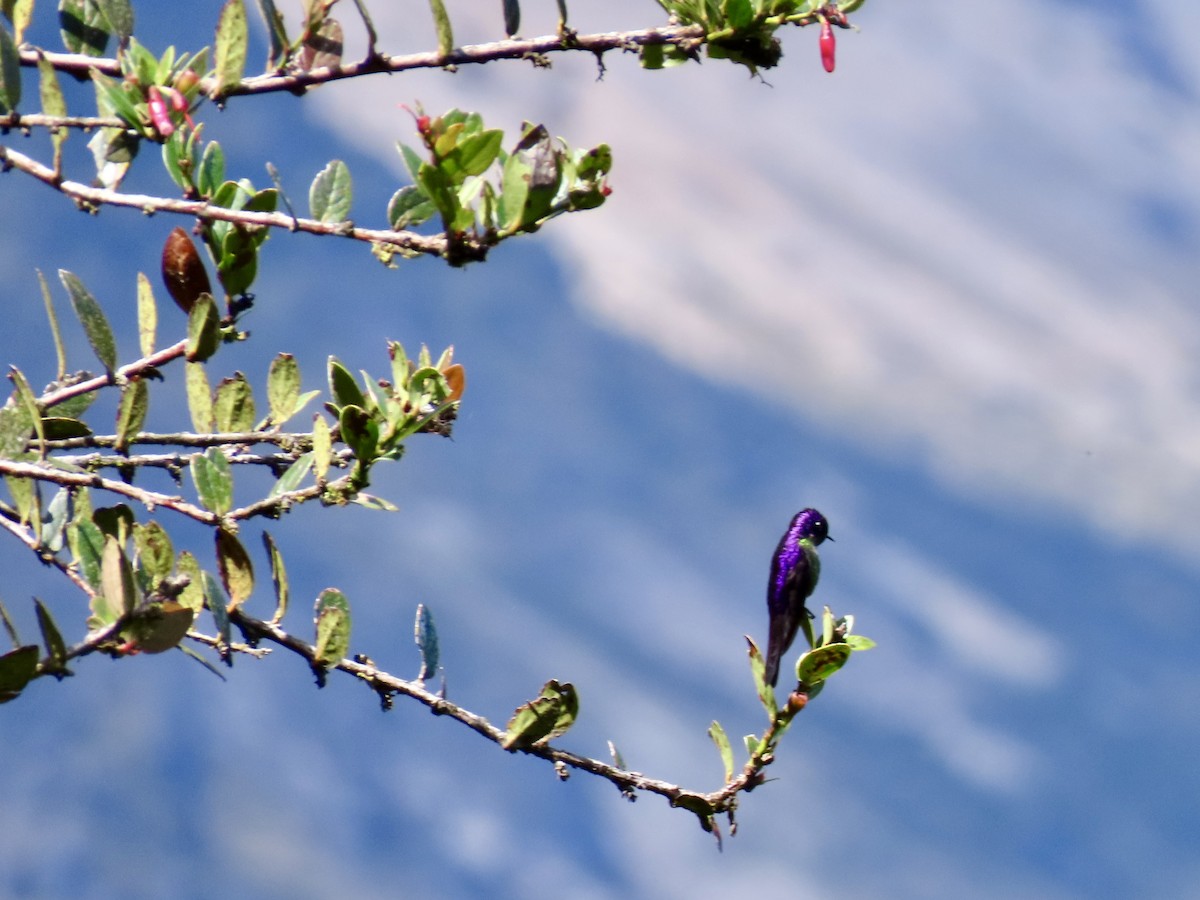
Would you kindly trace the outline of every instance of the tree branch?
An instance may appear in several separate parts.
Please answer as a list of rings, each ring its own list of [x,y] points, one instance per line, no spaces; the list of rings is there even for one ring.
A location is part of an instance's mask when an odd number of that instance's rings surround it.
[[[568,769],[580,770],[609,780],[631,799],[637,790],[665,797],[673,806],[685,808],[695,813],[711,827],[711,816],[721,813],[732,814],[736,807],[736,796],[740,791],[751,789],[756,783],[746,772],[737,780],[719,791],[705,793],[684,789],[678,785],[546,744],[536,744],[508,749],[552,762],[562,779]],[[443,695],[429,692],[422,682],[408,681],[381,670],[365,657],[343,659],[331,668],[359,679],[383,698],[385,707],[391,695],[404,695],[428,707],[433,714],[447,716],[461,723],[497,745],[502,745],[507,732],[490,724],[487,719],[452,702]],[[315,672],[326,668],[318,662],[315,648],[276,625],[253,617],[238,609],[230,611],[230,619],[242,632],[250,645],[263,640],[269,641],[302,657]]]
[[[413,232],[359,228],[349,222],[331,223],[299,218],[283,212],[259,212],[221,208],[204,201],[131,194],[63,179],[53,169],[6,145],[0,144],[0,172],[14,168],[41,181],[86,207],[109,205],[138,209],[147,214],[165,212],[187,215],[206,220],[221,220],[248,226],[263,226],[320,235],[343,236],[370,243],[391,245],[406,253],[446,256],[452,244],[443,234],[427,236]],[[456,259],[478,261],[485,259],[490,244],[465,235],[454,238],[453,252]]]
[[[583,51],[599,55],[612,50],[633,51],[644,45],[661,45],[698,46],[706,37],[702,25],[666,26],[631,31],[590,34],[548,35],[531,39],[510,39],[460,47],[447,54],[430,51],[395,56],[375,55],[358,62],[300,72],[262,75],[248,78],[226,91],[225,97],[282,91],[297,92],[324,83],[376,73],[395,73],[420,69],[453,67],[458,65],[479,64],[502,60],[528,59],[555,53]]]

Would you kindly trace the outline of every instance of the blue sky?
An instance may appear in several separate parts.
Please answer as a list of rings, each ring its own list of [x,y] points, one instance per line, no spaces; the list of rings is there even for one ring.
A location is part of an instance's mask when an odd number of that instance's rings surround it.
[[[650,796],[628,805],[610,785],[577,775],[560,785],[544,765],[504,756],[455,724],[400,705],[386,716],[360,687],[336,678],[319,694],[296,660],[240,661],[225,685],[182,657],[84,662],[71,682],[39,684],[2,712],[0,893],[13,896],[206,896],[238,886],[260,896],[608,896],[1185,897],[1200,881],[1195,771],[1200,438],[1196,251],[1200,210],[1200,65],[1187,43],[1200,14],[1180,2],[962,4],[933,16],[872,0],[840,38],[837,74],[822,72],[812,30],[785,33],[785,63],[762,84],[723,64],[649,73],[611,54],[603,81],[589,58],[556,60],[553,74],[508,64],[326,87],[310,99],[233,104],[207,128],[257,183],[265,153],[295,198],[330,157],[346,159],[356,180],[355,220],[374,223],[403,175],[393,143],[413,138],[400,102],[473,108],[508,130],[531,117],[577,145],[610,141],[616,156],[611,203],[501,248],[487,265],[458,273],[424,260],[388,273],[358,247],[299,237],[267,244],[249,348],[230,348],[214,365],[263,381],[258,355],[295,352],[315,388],[328,352],[356,367],[383,368],[385,338],[456,348],[470,381],[454,442],[424,438],[374,483],[401,513],[299,511],[274,526],[301,598],[336,583],[355,603],[355,648],[396,672],[416,671],[410,616],[421,601],[437,615],[451,696],[497,722],[552,676],[578,684],[584,715],[562,745],[601,757],[612,738],[635,769],[695,787],[716,786],[720,764],[704,732],[714,717],[735,737],[761,728],[740,635],[764,635],[768,555],[795,509],[815,504],[832,523],[818,596],[882,644],[839,675],[788,736],[769,785],[746,798],[724,854],[686,817]],[[44,381],[50,372],[33,267],[75,270],[128,329],[136,271],[152,272],[170,221],[108,210],[95,223],[12,174],[0,181],[0,203],[27,224],[0,244],[5,303],[20,325],[0,333],[2,355]],[[11,547],[3,547],[4,599],[29,629],[28,594],[42,595],[68,624],[75,600]],[[581,31],[640,26],[658,20],[654,4],[622,0],[572,12]],[[496,37],[498,13],[449,2],[462,43]],[[388,48],[432,47],[432,33],[375,9]],[[551,31],[555,5],[525,3],[525,33]],[[180,424],[181,411],[155,407],[160,422]]]

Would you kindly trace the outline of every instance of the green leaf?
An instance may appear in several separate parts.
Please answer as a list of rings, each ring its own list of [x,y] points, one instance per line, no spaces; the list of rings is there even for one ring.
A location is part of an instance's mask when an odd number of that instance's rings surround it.
[[[365,465],[374,461],[377,457],[379,438],[379,424],[361,407],[350,405],[342,408],[339,420],[342,440],[349,446],[358,460]]]
[[[503,233],[508,234],[514,233],[520,228],[529,194],[532,165],[522,154],[514,153],[509,155],[503,167],[502,188],[500,199]]]
[[[193,304],[189,313],[188,328],[188,342],[186,358],[189,362],[202,362],[212,357],[220,346],[220,316],[211,294],[201,293]]]
[[[232,477],[228,460],[218,447],[210,447],[202,454],[197,454],[192,458],[190,469],[200,502],[209,510],[219,516],[226,514],[232,507]]]
[[[36,269],[37,275],[50,327],[57,358],[56,378],[61,379],[65,376],[67,367],[66,355],[60,328],[51,293],[41,269]],[[4,455],[1,451],[0,455]]]
[[[33,0],[1,0],[0,8],[13,24],[14,30],[14,42],[19,45],[22,43],[24,33],[31,21],[33,9]]]
[[[0,407],[0,458],[12,459],[24,454],[34,426],[34,418],[23,404],[19,405]]]
[[[148,411],[149,391],[147,382],[141,378],[127,382],[122,389],[117,418],[117,426],[115,447],[120,452],[126,451],[131,442],[142,429]]]
[[[197,188],[202,196],[211,198],[224,181],[225,177],[225,164],[223,150],[216,140],[209,142],[204,148],[197,175]]]
[[[83,438],[90,437],[92,432],[90,428],[77,419],[69,419],[62,415],[46,415],[42,420],[42,426],[46,432],[46,440],[66,440],[72,438]]]
[[[348,654],[350,641],[351,617],[348,601],[343,593],[333,588],[322,590],[316,602],[314,621],[316,629],[315,658],[316,664],[329,668],[340,662]]]
[[[398,231],[418,226],[429,220],[438,211],[421,189],[414,185],[406,185],[398,190],[389,201],[387,215],[391,229]]]
[[[714,720],[708,730],[708,734],[719,751],[725,770],[725,781],[727,785],[732,780],[734,769],[734,760],[731,746],[725,731],[718,721]]]
[[[330,428],[324,417],[319,414],[315,414],[312,436],[313,444],[313,449],[312,453],[314,470],[318,480],[324,480],[332,463],[332,440]]]
[[[283,620],[289,604],[290,594],[289,584],[283,557],[271,535],[265,529],[262,533],[262,541],[270,562],[271,574],[276,600],[276,610],[271,620],[272,624],[277,624]]]
[[[871,649],[877,646],[875,641],[864,636],[853,634],[848,634],[845,638],[846,645],[850,647],[853,651],[859,652]]]
[[[11,366],[9,376],[15,387],[17,404],[24,409],[27,419],[32,425],[34,434],[39,441],[45,441],[44,424],[36,396],[22,372],[15,366]],[[43,458],[46,452],[42,450]]]
[[[149,577],[152,583],[156,585],[169,576],[175,563],[175,555],[171,540],[165,529],[155,521],[134,524],[133,539],[138,561]]]
[[[215,59],[216,83],[213,94],[214,99],[218,99],[231,89],[239,84],[244,74],[248,44],[248,32],[246,12],[243,0],[227,0],[221,11],[216,32],[216,55]]]
[[[312,217],[324,223],[339,223],[347,219],[352,199],[352,181],[348,167],[342,160],[332,160],[316,176],[309,189],[309,201]]]
[[[431,11],[433,15],[438,39],[439,53],[444,56],[450,54],[453,50],[454,44],[452,28],[443,0],[430,0]]]
[[[503,131],[493,129],[472,135],[461,140],[454,150],[443,162],[443,166],[453,179],[460,181],[467,176],[477,176],[482,174],[495,162],[499,155],[503,138]]]
[[[574,685],[551,679],[544,685],[540,695],[517,709],[507,725],[506,735],[501,744],[505,749],[513,750],[536,745],[542,745],[563,734],[572,726],[579,713],[579,699]]]
[[[204,608],[204,586],[200,566],[194,555],[189,551],[181,551],[176,563],[176,570],[178,574],[187,576],[189,583],[183,589],[177,598],[180,603],[198,614]]]
[[[351,405],[362,408],[366,408],[367,402],[363,392],[348,369],[334,356],[330,356],[328,363],[328,377],[331,399],[339,408]]]
[[[253,565],[245,548],[233,533],[223,528],[217,528],[215,539],[218,569],[223,586],[230,599],[231,609],[240,606],[252,593],[254,585]]]
[[[128,42],[134,31],[134,15],[130,0],[94,0],[98,6],[111,32],[116,34],[122,44]]]
[[[453,179],[441,168],[427,163],[422,165],[418,173],[418,186],[427,195],[442,217],[444,226],[451,231],[461,209]]]
[[[74,560],[87,583],[99,591],[101,584],[101,558],[104,545],[104,535],[91,519],[81,517],[68,524],[67,529],[68,546]]]
[[[360,491],[354,495],[351,502],[372,510],[388,512],[396,512],[399,508],[390,502],[382,498]]]
[[[62,488],[55,494],[47,508],[47,519],[44,525],[41,539],[44,546],[52,552],[57,554],[63,547],[65,530],[70,512],[70,489]]]
[[[123,548],[131,536],[135,522],[131,508],[125,504],[117,504],[112,506],[99,508],[92,513],[92,517],[96,525],[104,534],[115,537]]]
[[[212,430],[214,422],[212,396],[205,368],[201,363],[185,362],[185,375],[188,404],[193,430],[198,433],[205,433]]]
[[[98,185],[110,190],[116,190],[121,183],[140,147],[140,142],[137,136],[121,128],[102,128],[89,141],[87,146],[91,150],[97,172],[96,181]],[[102,92],[97,83],[97,95]],[[93,79],[98,78],[100,73],[94,73]]]
[[[59,675],[70,674],[66,668],[66,661],[67,649],[63,638],[49,610],[39,599],[35,598],[34,602],[39,626],[50,663],[51,668],[56,671]]]
[[[511,38],[518,33],[520,25],[520,9],[519,0],[503,0],[504,24],[506,35]]]
[[[275,497],[292,492],[298,489],[309,472],[313,467],[314,457],[313,453],[305,453],[300,456],[289,466],[272,487],[268,497]]]
[[[796,665],[797,680],[808,686],[814,686],[824,681],[844,665],[853,651],[846,643],[835,643],[819,647],[802,655]]]
[[[4,604],[0,602],[0,619],[15,649],[20,646],[21,642],[15,627]]]
[[[418,179],[418,175],[420,168],[425,162],[414,149],[402,142],[397,142],[397,148],[401,155],[410,176],[415,183]]]
[[[0,115],[17,112],[17,107],[20,102],[20,53],[3,23],[0,23]]]
[[[71,52],[96,57],[104,56],[110,34],[110,30],[100,5],[94,0],[59,0],[59,19],[60,31],[65,47]]]
[[[112,330],[98,303],[74,274],[64,269],[59,269],[59,277],[69,295],[73,308],[83,327],[90,345],[101,363],[110,374],[117,369],[117,357],[115,341]]]
[[[103,624],[114,622],[121,616],[133,610],[137,601],[132,569],[121,543],[117,538],[111,535],[105,535],[104,544],[101,561],[101,592],[93,602],[93,612]]]
[[[268,32],[270,44],[267,65],[268,70],[280,69],[285,65],[288,55],[290,42],[286,33],[283,17],[278,11],[273,0],[258,0],[258,5]]]
[[[196,613],[193,609],[173,600],[164,602],[142,615],[122,632],[142,653],[155,654],[165,652],[178,646],[192,626]]]
[[[35,675],[40,653],[38,645],[25,645],[0,656],[0,703],[6,703],[16,698]]]
[[[65,101],[55,70],[49,60],[43,55],[38,55],[39,93],[43,113],[50,116],[64,116],[68,113]],[[61,126],[50,130],[54,149],[54,169],[57,174],[61,172],[62,147],[67,137],[69,129]]]
[[[417,682],[423,682],[433,677],[437,671],[439,660],[439,648],[437,632],[430,612],[424,604],[419,604],[417,608],[414,628],[415,638],[422,660],[422,665],[417,677]]]
[[[203,589],[205,604],[211,612],[217,632],[223,643],[229,645],[231,634],[230,620],[225,598],[217,581],[208,571],[201,571],[200,578]]]
[[[157,322],[157,307],[149,279],[144,273],[139,272],[137,279],[137,303],[140,350],[143,357],[150,356],[155,349]]]
[[[253,430],[255,422],[255,404],[251,388],[243,373],[237,372],[233,376],[223,379],[217,387],[214,408],[217,432],[249,432]]]
[[[27,525],[34,517],[34,511],[38,504],[35,480],[30,478],[6,475],[4,479],[17,514],[19,525]]]
[[[292,417],[297,410],[301,377],[298,363],[293,355],[286,353],[279,353],[269,366],[267,391],[271,422],[276,425],[280,425]]]
[[[750,665],[758,696],[769,718],[774,718],[778,710],[773,686],[766,683],[765,678],[765,661],[760,650],[750,636],[745,636],[748,644]]]
[[[724,17],[728,26],[736,30],[746,29],[753,20],[754,10],[750,0],[723,0],[723,7]]]

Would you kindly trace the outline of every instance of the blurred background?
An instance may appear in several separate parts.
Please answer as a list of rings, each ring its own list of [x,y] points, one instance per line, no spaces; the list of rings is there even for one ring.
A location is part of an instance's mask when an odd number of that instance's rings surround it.
[[[360,244],[278,234],[264,246],[248,342],[209,362],[212,381],[241,369],[264,397],[266,363],[279,350],[298,356],[308,388],[322,387],[327,354],[373,372],[386,371],[385,339],[455,349],[469,382],[453,440],[420,436],[400,464],[376,468],[373,488],[401,512],[299,510],[269,527],[285,554],[296,600],[285,626],[307,636],[310,598],[336,584],[354,604],[354,647],[397,675],[416,675],[411,618],[419,602],[436,616],[449,697],[501,724],[551,676],[578,686],[583,715],[560,745],[602,759],[612,739],[631,768],[696,789],[718,788],[722,765],[704,730],[717,718],[733,738],[762,729],[741,635],[766,636],[765,590],[770,553],[794,511],[816,505],[832,524],[816,603],[849,613],[880,648],[854,658],[792,727],[765,787],[746,797],[723,854],[690,816],[649,795],[628,804],[609,783],[502,753],[461,726],[403,701],[384,715],[370,692],[340,676],[319,692],[297,658],[238,659],[225,684],[184,656],[80,661],[74,680],[37,682],[0,714],[0,894],[10,897],[721,897],[1193,897],[1200,893],[1196,636],[1200,587],[1200,263],[1200,8],[1172,0],[1007,2],[929,7],[870,0],[839,37],[838,71],[822,71],[815,28],[784,31],[784,64],[757,79],[722,61],[647,73],[632,54],[554,56],[551,72],[518,62],[367,79],[205,111],[207,135],[225,146],[228,172],[267,187],[269,159],[303,215],[309,181],[332,157],[346,160],[355,181],[355,222],[381,228],[387,199],[406,180],[395,141],[417,142],[403,104],[472,109],[513,135],[527,117],[577,146],[614,146],[613,194],[602,210],[563,218],[461,272],[424,259],[387,271]],[[73,270],[110,312],[125,361],[136,357],[135,274],[150,273],[161,304],[160,346],[184,332],[157,279],[161,242],[180,220],[111,209],[86,218],[47,188],[12,172],[0,181],[1,358],[43,385],[55,369],[34,269],[47,273],[78,368],[95,366],[53,273]],[[27,638],[36,633],[30,596],[42,597],[73,641],[84,632],[78,597],[11,542],[0,543],[1,594]],[[426,3],[373,4],[383,50],[395,53],[436,47]],[[141,3],[136,35],[154,49],[192,43],[188,22],[215,23],[218,3],[187,10]],[[664,15],[650,0],[573,3],[571,24],[583,33],[659,25]],[[459,44],[502,38],[500,3],[447,2]],[[151,428],[188,428],[176,370],[152,397]],[[525,0],[523,35],[553,32],[556,4]],[[171,193],[158,163],[145,158],[126,188]],[[79,181],[91,178],[85,141],[72,134],[67,155]],[[364,51],[353,7],[344,4],[348,60]],[[266,560],[256,555],[260,586],[249,611],[270,615]],[[45,141],[8,135],[18,149],[43,155]],[[255,12],[251,67],[266,56]],[[89,109],[87,86],[69,95],[72,112]],[[52,22],[28,39],[59,47]],[[294,29],[300,4],[281,4]]]

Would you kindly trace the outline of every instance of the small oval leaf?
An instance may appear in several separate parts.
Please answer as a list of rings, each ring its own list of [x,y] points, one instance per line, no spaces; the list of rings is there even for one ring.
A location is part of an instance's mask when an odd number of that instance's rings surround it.
[[[115,342],[112,330],[101,308],[95,299],[87,290],[78,277],[69,271],[60,269],[59,274],[60,279],[67,291],[73,308],[83,327],[90,345],[101,363],[110,374],[117,369],[117,355]]]
[[[209,510],[219,516],[228,512],[232,507],[232,477],[228,460],[218,448],[212,446],[202,454],[198,454],[192,458],[190,469],[200,502]]]
[[[317,174],[309,189],[309,200],[312,216],[319,221],[332,224],[346,221],[352,202],[352,181],[348,167],[343,161],[334,159]]]
[[[336,589],[331,588],[323,590],[316,601],[314,621],[316,629],[315,662],[319,665],[329,668],[339,663],[348,654],[350,641],[351,617],[348,601],[344,594]]]
[[[243,373],[237,372],[232,376],[223,380],[217,387],[214,408],[217,431],[222,432],[249,432],[253,430],[255,422],[255,404],[251,388]]]
[[[254,574],[251,560],[243,545],[233,533],[223,528],[218,528],[215,539],[218,569],[223,586],[230,599],[230,609],[237,608],[251,595],[254,585]]]
[[[221,11],[216,32],[216,53],[215,57],[216,79],[213,94],[214,99],[219,99],[229,90],[239,84],[243,76],[246,62],[248,43],[248,29],[246,12],[243,0],[227,0]]]

